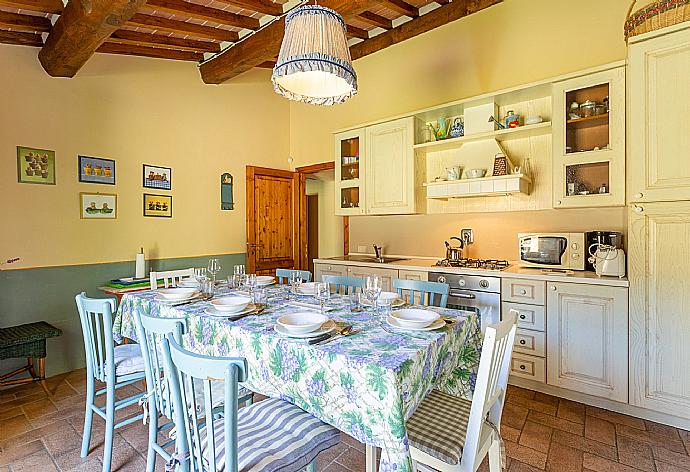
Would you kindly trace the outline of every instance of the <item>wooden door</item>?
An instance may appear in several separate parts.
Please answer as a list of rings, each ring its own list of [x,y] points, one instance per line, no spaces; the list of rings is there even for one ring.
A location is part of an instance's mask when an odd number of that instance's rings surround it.
[[[547,298],[547,384],[626,403],[628,399],[628,296],[626,288],[568,283],[548,283]]]
[[[649,203],[633,207],[629,217],[629,238],[630,318],[630,403],[637,406],[690,419],[690,344],[688,340],[690,329],[690,264],[690,201],[670,203]]]
[[[370,267],[348,266],[347,271],[347,276],[364,279],[368,276],[377,275],[381,277],[382,283],[382,291],[392,291],[392,280],[398,277],[398,271],[394,269],[386,269]]]
[[[629,124],[628,139],[629,143],[628,166],[629,183],[628,194],[630,202],[677,201],[690,199],[690,167],[687,160],[690,155],[690,28],[629,45]]]
[[[267,274],[274,275],[276,268],[298,268],[299,262],[298,256],[299,238],[298,218],[299,210],[299,176],[295,173],[283,170],[247,166],[247,269],[248,273]]]
[[[413,148],[414,126],[413,118],[406,118],[372,126],[366,128],[366,143],[367,147],[366,160],[366,214],[409,214],[415,212],[414,185],[414,157]]]

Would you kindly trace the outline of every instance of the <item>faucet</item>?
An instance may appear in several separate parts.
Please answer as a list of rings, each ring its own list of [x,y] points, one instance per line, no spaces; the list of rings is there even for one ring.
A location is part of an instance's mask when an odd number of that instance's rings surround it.
[[[382,254],[382,247],[377,245],[378,244],[373,244],[373,247],[375,252],[375,256],[379,263],[380,262],[384,262],[384,258]]]

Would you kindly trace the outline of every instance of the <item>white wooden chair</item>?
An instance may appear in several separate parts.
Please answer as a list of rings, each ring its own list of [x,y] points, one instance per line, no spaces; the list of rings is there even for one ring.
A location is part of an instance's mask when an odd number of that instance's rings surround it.
[[[517,320],[517,311],[511,310],[501,323],[488,326],[485,334],[475,388],[472,401],[457,397],[433,389],[408,421],[407,426],[411,454],[416,470],[421,470],[420,464],[442,472],[475,472],[489,453],[489,467],[491,472],[502,471],[502,444],[500,436],[500,423],[505,397]]]
[[[190,268],[188,269],[174,270],[170,271],[150,272],[150,283],[152,291],[158,289],[158,280],[163,278],[163,284],[165,288],[176,287],[178,283],[181,279],[194,276],[194,268]]]

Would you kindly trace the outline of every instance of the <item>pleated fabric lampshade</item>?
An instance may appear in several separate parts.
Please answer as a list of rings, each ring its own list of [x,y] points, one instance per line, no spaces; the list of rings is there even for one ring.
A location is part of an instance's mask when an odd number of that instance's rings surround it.
[[[275,91],[291,100],[320,105],[331,105],[342,103],[357,93],[357,77],[352,64],[346,36],[346,26],[341,16],[334,10],[318,5],[305,5],[291,11],[285,18],[285,34],[277,62],[273,70],[272,79]]]

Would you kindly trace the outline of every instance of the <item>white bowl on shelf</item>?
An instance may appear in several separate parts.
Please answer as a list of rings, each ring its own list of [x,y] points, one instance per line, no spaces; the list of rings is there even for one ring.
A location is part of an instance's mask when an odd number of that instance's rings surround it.
[[[440,319],[440,315],[434,311],[422,309],[416,309],[402,309],[392,312],[390,316],[402,327],[413,329],[420,329],[428,327]]]
[[[293,334],[306,334],[318,330],[329,318],[318,313],[304,311],[306,312],[298,312],[278,317],[277,324],[287,332]]]
[[[225,313],[232,313],[241,311],[245,309],[251,302],[251,298],[243,296],[225,296],[210,301],[211,304],[217,311]]]
[[[465,171],[465,173],[466,177],[471,179],[478,178],[482,178],[486,175],[487,171],[486,169],[469,169]]]
[[[198,291],[194,288],[168,288],[157,291],[160,296],[167,300],[174,301],[184,300],[192,297]]]

